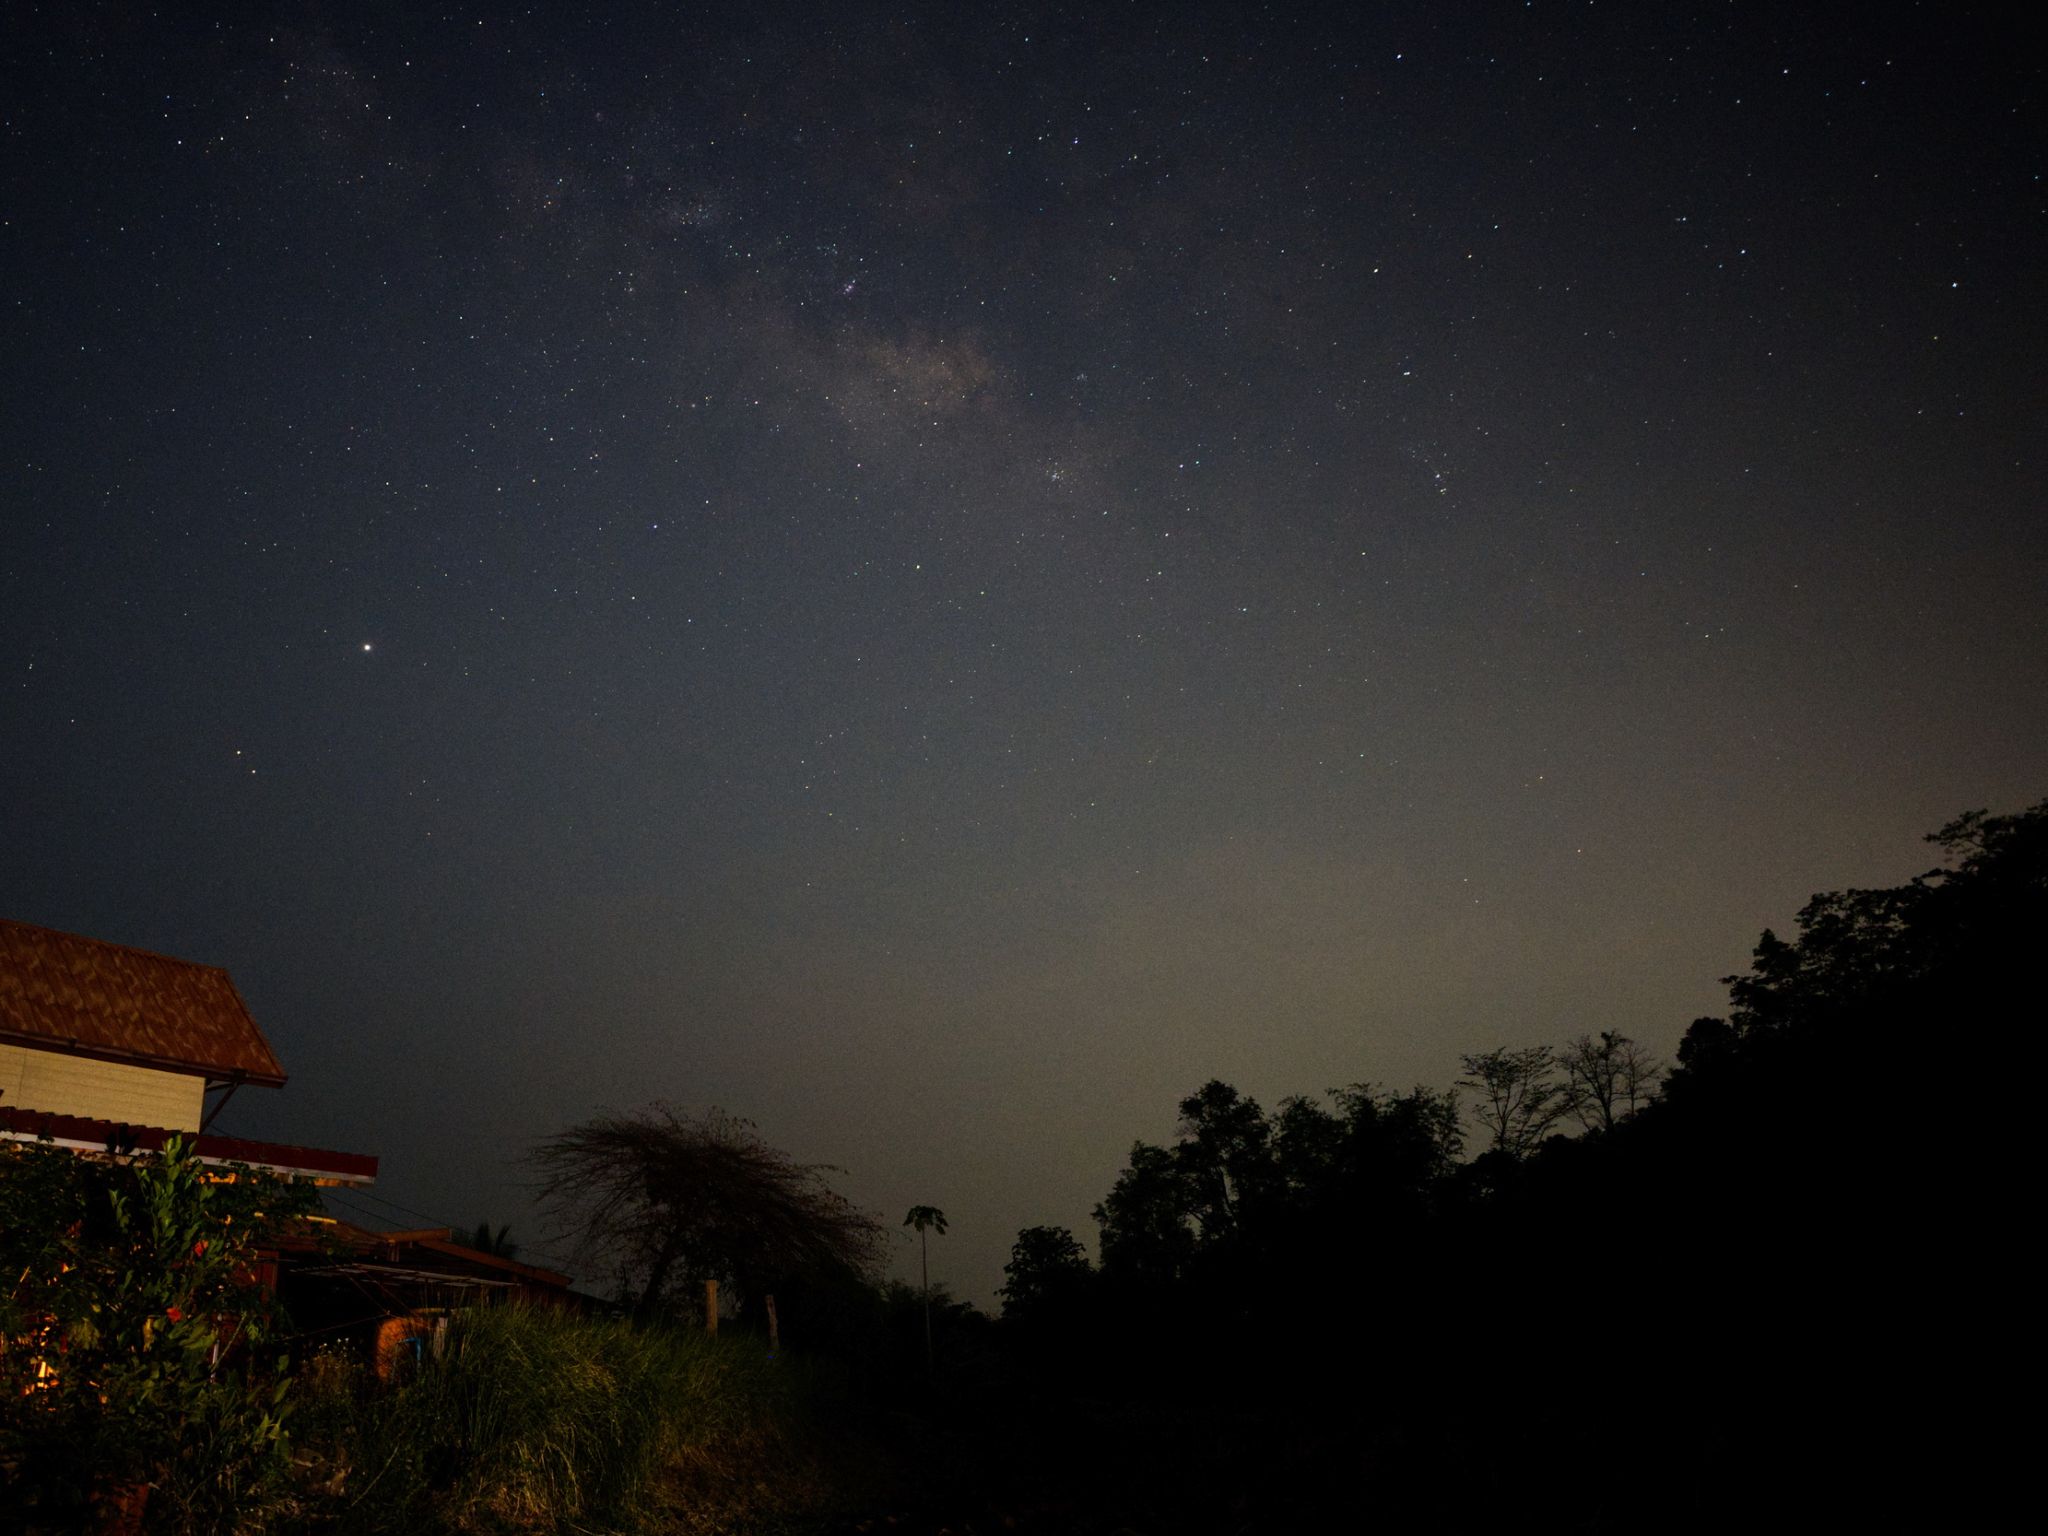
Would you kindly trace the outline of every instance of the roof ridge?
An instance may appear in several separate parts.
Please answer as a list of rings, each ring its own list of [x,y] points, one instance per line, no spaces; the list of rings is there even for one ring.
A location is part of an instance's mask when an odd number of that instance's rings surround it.
[[[285,1069],[226,968],[10,919],[0,919],[0,1041],[154,1069],[281,1086],[286,1079]]]
[[[225,967],[87,935],[0,916],[0,925],[65,939],[75,940],[101,948],[113,949],[155,960],[199,970],[228,974]]]

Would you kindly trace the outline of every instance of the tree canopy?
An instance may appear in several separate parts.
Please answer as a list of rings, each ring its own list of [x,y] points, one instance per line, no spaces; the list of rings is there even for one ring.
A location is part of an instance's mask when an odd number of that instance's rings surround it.
[[[1920,1027],[1929,1010],[1952,1014],[2000,1005],[2006,994],[2026,986],[2040,935],[2048,929],[2048,800],[2016,814],[1965,813],[1926,838],[1944,854],[1944,864],[1899,886],[1816,894],[1797,915],[1797,935],[1790,943],[1768,929],[1761,935],[1747,973],[1724,978],[1732,1004],[1728,1017],[1695,1020],[1681,1044],[1668,1087],[1677,1099],[1692,1097],[1704,1083],[1751,1072],[1792,1052],[1824,1047],[1837,1065],[1886,1059],[1879,1046],[1898,1043]],[[1862,1048],[1844,1057],[1835,1048],[1843,1031],[1852,1031]]]
[[[827,1182],[830,1165],[799,1163],[761,1139],[752,1123],[714,1108],[696,1116],[657,1102],[631,1114],[604,1113],[543,1140],[532,1153],[544,1207],[569,1228],[584,1260],[612,1266],[642,1313],[657,1311],[684,1288],[710,1279],[732,1284],[744,1295],[772,1289],[780,1279],[846,1273],[871,1275],[880,1262],[884,1230],[878,1219],[842,1198]]]
[[[1006,1280],[1001,1289],[1004,1319],[1011,1320],[1032,1316],[1071,1301],[1083,1291],[1094,1274],[1081,1244],[1067,1227],[1043,1225],[1020,1230],[1004,1269]]]
[[[1200,1268],[1232,1267],[1252,1252],[1277,1244],[1299,1246],[1313,1230],[1330,1228],[1366,1212],[1393,1217],[1420,1211],[1455,1166],[1463,1144],[1455,1095],[1420,1086],[1404,1094],[1362,1083],[1328,1092],[1328,1105],[1308,1097],[1289,1098],[1275,1117],[1231,1085],[1212,1080],[1181,1102],[1180,1137],[1171,1148],[1135,1143],[1126,1167],[1094,1213],[1101,1228],[1102,1273],[1120,1283],[1155,1285],[1188,1277]]]
[[[1458,1086],[1472,1090],[1476,1098],[1475,1114],[1491,1137],[1491,1149],[1517,1159],[1529,1155],[1560,1121],[1572,1113],[1575,1098],[1568,1083],[1559,1079],[1557,1058],[1549,1045],[1520,1048],[1501,1047],[1460,1057],[1466,1076],[1457,1080]]]

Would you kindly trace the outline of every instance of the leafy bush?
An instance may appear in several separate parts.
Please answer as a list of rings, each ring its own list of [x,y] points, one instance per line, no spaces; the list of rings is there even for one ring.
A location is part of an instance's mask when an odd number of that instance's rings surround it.
[[[0,1143],[0,1414],[0,1468],[10,1485],[13,1520],[58,1528],[146,1497],[153,1530],[232,1531],[262,1510],[285,1471],[284,1417],[288,1382],[282,1357],[268,1356],[271,1299],[254,1274],[255,1249],[275,1224],[311,1206],[310,1192],[249,1171],[205,1169],[175,1136],[158,1156],[78,1156],[45,1144]]]

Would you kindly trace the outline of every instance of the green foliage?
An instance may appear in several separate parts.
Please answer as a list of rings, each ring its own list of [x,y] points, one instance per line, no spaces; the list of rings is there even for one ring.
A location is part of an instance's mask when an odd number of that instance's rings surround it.
[[[45,1145],[10,1143],[0,1149],[0,1331],[0,1462],[18,1469],[21,1506],[50,1521],[74,1518],[84,1505],[145,1481],[154,1484],[151,1527],[166,1530],[232,1530],[277,1484],[284,1466],[288,1378],[283,1357],[271,1353],[271,1299],[254,1274],[255,1249],[278,1224],[312,1207],[312,1192],[245,1170],[207,1170],[175,1136],[158,1157],[82,1157]]]
[[[383,1389],[353,1357],[330,1352],[309,1368],[301,1445],[308,1458],[306,1518],[341,1532],[398,1532],[497,1526],[520,1529],[617,1528],[650,1521],[673,1500],[673,1480],[692,1465],[759,1458],[795,1419],[809,1381],[788,1359],[771,1363],[758,1342],[533,1308],[503,1307],[457,1313],[441,1355],[401,1386]]]

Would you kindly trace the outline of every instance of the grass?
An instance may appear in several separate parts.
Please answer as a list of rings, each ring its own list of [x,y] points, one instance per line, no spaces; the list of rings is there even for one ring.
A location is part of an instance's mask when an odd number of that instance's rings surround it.
[[[799,1359],[771,1360],[758,1339],[653,1328],[551,1310],[505,1307],[458,1314],[441,1358],[425,1360],[412,1381],[381,1387],[352,1356],[319,1356],[303,1370],[295,1419],[301,1523],[345,1536],[389,1532],[673,1532],[789,1529],[830,1505],[844,1468],[827,1473],[811,1413],[820,1385]]]

